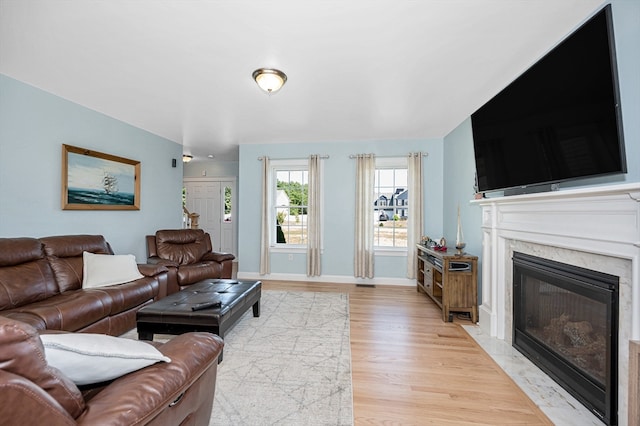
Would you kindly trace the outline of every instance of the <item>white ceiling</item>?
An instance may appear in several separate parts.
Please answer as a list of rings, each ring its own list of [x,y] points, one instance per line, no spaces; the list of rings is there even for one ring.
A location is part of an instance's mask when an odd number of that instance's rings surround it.
[[[603,0],[305,0],[0,0],[0,73],[6,75],[184,145],[184,152],[204,160],[209,153],[227,161],[237,159],[238,144],[422,139],[443,137],[599,8]],[[259,67],[278,67],[290,78],[281,91],[269,97],[258,89],[250,74]]]

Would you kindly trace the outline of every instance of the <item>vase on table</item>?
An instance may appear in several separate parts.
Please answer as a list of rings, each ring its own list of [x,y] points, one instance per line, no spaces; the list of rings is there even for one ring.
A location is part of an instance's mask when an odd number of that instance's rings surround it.
[[[459,255],[463,255],[464,253],[464,248],[466,247],[466,243],[462,240],[464,239],[463,234],[461,223],[460,214],[460,209],[458,204],[457,219],[457,229],[456,242],[455,246],[457,250],[457,254]]]

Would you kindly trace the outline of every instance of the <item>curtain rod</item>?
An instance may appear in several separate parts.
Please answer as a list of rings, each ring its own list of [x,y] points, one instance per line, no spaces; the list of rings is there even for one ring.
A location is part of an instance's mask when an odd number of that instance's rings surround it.
[[[306,157],[302,158],[270,158],[270,160],[295,160],[306,159],[309,157]],[[329,155],[320,155],[319,158],[322,159],[328,159],[329,157]],[[261,161],[266,157],[261,156],[256,159],[260,161]]]
[[[396,158],[401,157],[398,155],[392,155],[378,156],[374,154],[366,154],[364,155],[369,155],[378,158]],[[351,154],[353,155],[349,155],[349,158],[352,159],[357,158],[357,155]],[[410,153],[406,155],[406,156],[410,157],[415,155],[419,153]],[[427,157],[428,155],[428,153],[421,153],[423,157]]]

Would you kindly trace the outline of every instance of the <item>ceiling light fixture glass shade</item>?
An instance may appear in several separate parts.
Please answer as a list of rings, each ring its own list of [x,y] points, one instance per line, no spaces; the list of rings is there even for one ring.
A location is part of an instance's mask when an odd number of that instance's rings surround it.
[[[191,155],[183,155],[182,159],[184,163],[186,163],[190,162],[193,158],[193,156]]]
[[[277,92],[284,85],[287,80],[287,76],[281,71],[276,69],[265,68],[261,68],[256,70],[252,73],[253,78],[261,89],[269,94]]]

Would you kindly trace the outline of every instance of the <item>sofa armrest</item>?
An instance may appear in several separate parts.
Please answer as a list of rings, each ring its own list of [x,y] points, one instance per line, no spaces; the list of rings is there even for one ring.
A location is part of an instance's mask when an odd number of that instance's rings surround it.
[[[217,360],[224,344],[221,338],[211,333],[194,332],[178,335],[157,349],[171,359],[170,363],[160,362],[114,380],[85,403],[87,408],[81,416],[77,418],[78,424],[92,425],[97,424],[146,424],[180,399],[190,386],[211,369],[217,369]],[[209,395],[213,398],[213,392]]]
[[[230,253],[214,252],[208,252],[203,256],[203,260],[210,260],[215,261],[221,263],[225,261],[232,260],[236,259],[234,255]]]
[[[168,272],[168,268],[164,265],[160,264],[137,264],[138,268],[141,274],[147,277],[154,277],[164,272]]]
[[[19,312],[20,307],[13,311],[2,311],[0,314],[3,317],[8,318],[26,323],[32,326],[37,330],[43,330],[47,328],[46,322],[42,318],[35,314],[26,312]]]
[[[168,268],[164,265],[158,264],[138,264],[138,268],[141,274],[147,277],[154,278],[158,283],[158,294],[154,298],[155,301],[159,300],[163,298],[167,295],[168,287],[168,281],[170,272]]]

